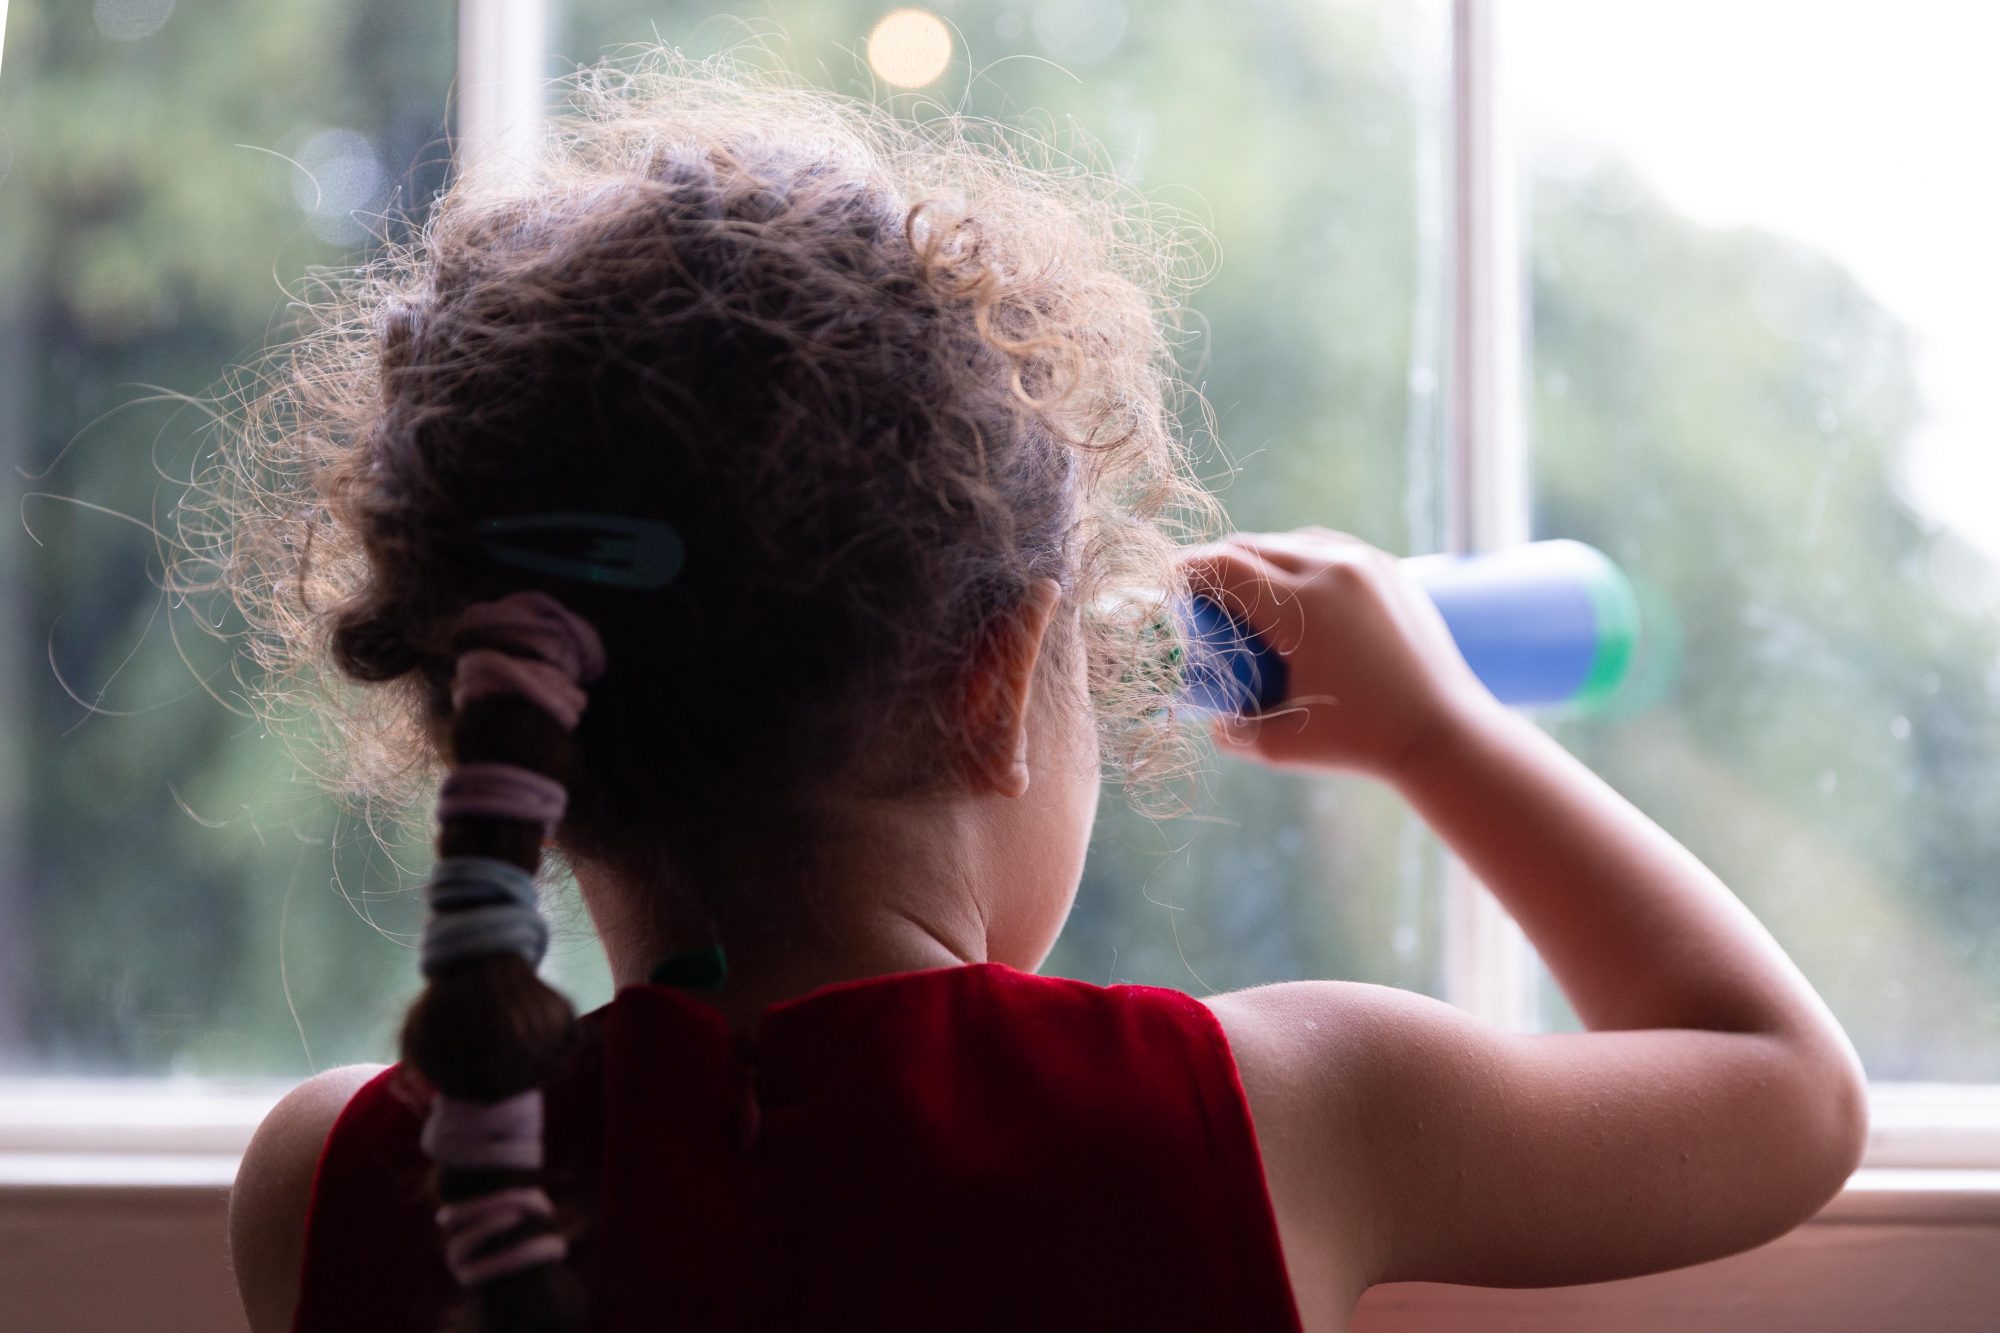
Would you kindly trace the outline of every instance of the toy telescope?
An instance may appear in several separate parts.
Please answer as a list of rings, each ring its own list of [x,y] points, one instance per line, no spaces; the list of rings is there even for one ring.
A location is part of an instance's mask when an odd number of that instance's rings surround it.
[[[1632,670],[1641,621],[1632,585],[1613,561],[1591,546],[1572,540],[1547,540],[1474,556],[1437,555],[1408,558],[1404,563],[1434,601],[1471,669],[1502,703],[1521,706],[1560,706],[1587,712],[1615,695]],[[1204,712],[1250,714],[1271,710],[1287,698],[1288,676],[1285,660],[1212,598],[1196,595],[1179,608],[1188,643],[1179,696],[1185,704]]]

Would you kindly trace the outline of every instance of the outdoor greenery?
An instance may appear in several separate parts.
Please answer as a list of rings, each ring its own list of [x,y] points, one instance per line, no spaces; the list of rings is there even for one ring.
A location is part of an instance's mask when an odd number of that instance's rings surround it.
[[[410,945],[425,847],[386,845],[299,782],[283,746],[253,723],[230,669],[228,631],[162,596],[159,541],[211,437],[195,399],[285,331],[287,294],[310,294],[313,267],[353,259],[434,191],[445,170],[453,11],[444,4],[13,0],[0,83],[0,530],[0,1066],[13,1070],[282,1075],[387,1054],[394,1019],[417,983]],[[2000,621],[1963,592],[1995,572],[1896,498],[1890,470],[1921,414],[1904,330],[1837,265],[1782,236],[1708,230],[1674,214],[1618,161],[1568,156],[1530,177],[1537,532],[1593,541],[1634,574],[1655,630],[1641,678],[1605,718],[1555,722],[1560,736],[1741,891],[1830,998],[1879,1078],[2000,1080]],[[1202,463],[1241,527],[1329,524],[1398,551],[1437,547],[1442,245],[1442,6],[1423,2],[960,0],[937,6],[961,37],[952,71],[923,95],[892,95],[912,115],[947,105],[1100,140],[1104,162],[1157,200],[1207,221],[1216,275],[1197,296],[1188,365],[1219,423]],[[1201,815],[1157,826],[1107,792],[1078,908],[1051,971],[1204,990],[1317,974],[1438,988],[1439,852],[1389,795],[1359,782],[1281,777],[1220,763],[1200,781]],[[783,26],[776,56],[819,83],[877,96],[856,53],[885,3],[705,5],[654,0],[572,0],[554,37],[570,62],[656,35],[698,55]],[[555,966],[587,1003],[605,997],[604,973],[575,908]]]

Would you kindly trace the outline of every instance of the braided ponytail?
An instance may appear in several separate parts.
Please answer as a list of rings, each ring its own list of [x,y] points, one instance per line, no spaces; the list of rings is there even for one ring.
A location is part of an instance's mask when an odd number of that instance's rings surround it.
[[[522,592],[467,608],[458,622],[448,773],[439,797],[438,861],[426,891],[432,911],[423,939],[422,966],[428,985],[405,1019],[402,1058],[435,1092],[421,1142],[433,1162],[447,1262],[462,1285],[478,1293],[479,1327],[499,1333],[574,1329],[580,1320],[576,1301],[561,1280],[567,1245],[542,1182],[542,1089],[571,1050],[576,1018],[570,1003],[536,976],[549,936],[537,907],[534,880],[544,842],[563,818],[572,732],[586,702],[582,687],[604,671],[603,645],[592,627],[543,592]]]

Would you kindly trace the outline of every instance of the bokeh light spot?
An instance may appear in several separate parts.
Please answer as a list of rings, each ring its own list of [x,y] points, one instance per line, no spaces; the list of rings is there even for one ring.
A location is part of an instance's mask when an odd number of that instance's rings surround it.
[[[322,239],[336,245],[356,245],[370,239],[369,227],[357,214],[375,207],[385,198],[391,183],[369,138],[351,129],[333,128],[317,132],[298,149],[292,177],[294,201],[309,216],[311,229]]]
[[[952,53],[952,41],[949,29],[938,17],[922,9],[906,8],[893,11],[878,21],[867,40],[867,59],[874,72],[887,83],[904,88],[922,87],[937,80],[949,65]]]

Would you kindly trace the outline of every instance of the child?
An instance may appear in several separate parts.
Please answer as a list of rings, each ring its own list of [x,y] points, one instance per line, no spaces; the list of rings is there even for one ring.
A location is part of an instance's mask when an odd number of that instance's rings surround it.
[[[287,1096],[247,1150],[231,1208],[238,1282],[256,1330],[577,1329],[1342,1329],[1367,1286],[1406,1279],[1527,1286],[1592,1281],[1696,1262],[1760,1243],[1813,1214],[1853,1169],[1865,1134],[1864,1086],[1852,1050],[1816,995],[1747,911],[1681,847],[1477,684],[1431,605],[1386,555],[1320,529],[1176,549],[1177,526],[1207,512],[1173,440],[1157,245],[1097,182],[823,97],[684,68],[646,89],[597,83],[530,188],[499,196],[461,185],[439,204],[419,244],[351,280],[323,327],[295,349],[239,446],[234,574],[266,665],[291,680],[324,656],[365,691],[344,721],[368,789],[443,779],[423,974],[396,1071],[332,1070]],[[1181,763],[1155,605],[1117,614],[1112,593],[1197,586],[1218,595],[1289,658],[1295,707],[1217,729],[1226,750],[1270,765],[1364,771],[1396,786],[1521,921],[1592,1032],[1517,1037],[1417,995],[1327,980],[1210,997],[1034,977],[1075,896],[1105,758],[1142,784]],[[546,848],[574,870],[621,991],[581,1021],[535,974],[546,940],[532,880]]]

